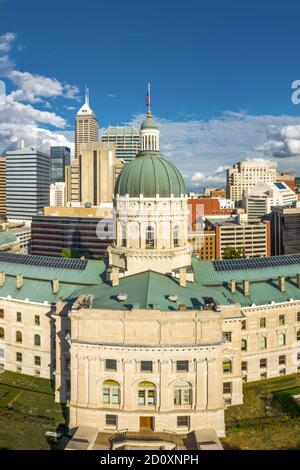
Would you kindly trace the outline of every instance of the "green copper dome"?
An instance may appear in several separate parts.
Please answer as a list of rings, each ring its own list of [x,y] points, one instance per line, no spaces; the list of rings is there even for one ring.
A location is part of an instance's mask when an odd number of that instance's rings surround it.
[[[151,113],[148,113],[146,120],[141,124],[141,130],[148,129],[158,129],[158,126],[154,120]]]
[[[178,169],[172,163],[167,160],[157,151],[141,151],[136,158],[127,164],[120,173],[115,186],[115,195],[125,196],[127,194],[131,197],[139,197],[141,193],[145,197],[151,197],[155,198],[157,194],[161,197],[181,197],[185,192],[185,186],[183,178]]]

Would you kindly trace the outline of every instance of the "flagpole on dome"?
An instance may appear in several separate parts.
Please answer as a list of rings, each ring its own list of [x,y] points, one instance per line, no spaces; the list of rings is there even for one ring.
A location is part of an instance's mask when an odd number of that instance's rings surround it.
[[[150,82],[148,82],[148,88],[147,92],[146,103],[148,108],[147,115],[150,116],[152,115],[151,110],[151,93]]]

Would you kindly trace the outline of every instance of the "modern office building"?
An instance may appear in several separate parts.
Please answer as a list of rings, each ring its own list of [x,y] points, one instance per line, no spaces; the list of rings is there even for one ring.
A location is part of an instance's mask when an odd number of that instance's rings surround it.
[[[58,182],[56,183],[52,183],[50,186],[50,206],[58,206],[63,207],[65,204],[65,183],[63,182]]]
[[[237,219],[219,219],[210,219],[209,216],[206,220],[206,226],[215,231],[216,237],[216,259],[222,259],[225,247],[230,247],[240,251],[242,257],[248,258],[270,256],[271,254],[271,243],[270,222],[266,221],[262,223],[257,224],[239,223]]]
[[[50,146],[51,168],[51,183],[54,184],[57,182],[65,182],[65,167],[70,165],[71,161],[70,152],[70,148],[63,146]]]
[[[61,257],[63,250],[70,249],[73,257],[84,257],[88,259],[101,259],[106,252],[108,245],[112,243],[112,224],[111,219],[102,219],[94,217],[79,217],[37,216],[32,218],[31,231],[31,254],[36,255],[54,257]]]
[[[39,213],[43,213],[43,207],[49,205],[50,181],[50,156],[32,147],[33,148],[23,148],[13,151],[6,152],[7,182],[6,213],[8,219],[25,220],[31,219],[31,217]]]
[[[259,182],[275,183],[277,175],[276,173],[276,169],[271,167],[267,162],[259,160],[254,160],[250,161],[240,161],[231,168],[227,170],[227,185],[226,190],[228,199],[235,201],[240,201],[248,194],[249,190]]]
[[[10,232],[16,236],[19,243],[19,253],[23,254],[27,254],[30,252],[31,236],[31,227],[30,225],[26,225],[21,227],[17,227],[10,229]]]
[[[295,192],[296,187],[295,182],[295,176],[292,174],[287,172],[277,173],[276,181],[279,182],[285,183],[291,190]]]
[[[190,244],[192,252],[195,255],[200,259],[205,260],[216,260],[216,234],[214,230],[204,230],[202,231],[189,232],[188,236],[188,240]]]
[[[279,255],[300,253],[300,208],[293,208],[275,207],[272,209],[271,222],[272,255]]]
[[[282,206],[287,207],[295,204],[297,200],[297,196],[286,183],[280,182],[271,183],[259,182],[249,191],[247,196],[243,200],[242,205],[248,215],[248,221],[253,223],[260,222],[262,217],[270,213],[273,207],[278,206]]]
[[[133,127],[127,126],[109,126],[105,131],[101,138],[102,142],[114,143],[116,147],[116,157],[122,160],[126,163],[134,159],[139,151],[140,147],[140,135],[138,130]]]
[[[5,218],[6,212],[6,193],[7,189],[6,180],[6,157],[2,156],[0,158],[0,220],[1,218]]]
[[[207,187],[209,188],[205,188],[204,192],[205,196],[213,198],[222,198],[222,199],[226,198],[226,191],[222,188],[217,188]]]
[[[84,104],[77,113],[76,117],[75,130],[75,158],[78,159],[80,152],[80,145],[84,143],[86,144],[93,143],[97,143],[99,140],[99,125],[96,117],[94,113],[90,107],[89,100],[89,92],[86,88],[85,100]]]
[[[74,206],[98,206],[104,203],[112,203],[114,187],[119,169],[123,167],[123,163],[115,157],[115,145],[111,143],[99,143],[83,144],[80,147],[80,152],[77,158],[72,161],[71,166],[67,167],[66,174],[66,199],[67,205]]]

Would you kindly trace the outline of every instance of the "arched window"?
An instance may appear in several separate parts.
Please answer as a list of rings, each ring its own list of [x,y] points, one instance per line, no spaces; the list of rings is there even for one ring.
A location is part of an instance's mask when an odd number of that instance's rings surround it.
[[[223,361],[223,373],[231,373],[232,371],[232,361],[228,359],[227,359]]]
[[[259,338],[258,343],[258,348],[261,349],[266,349],[267,347],[267,338],[265,336],[261,335]]]
[[[138,405],[142,406],[151,405],[155,405],[156,403],[156,388],[154,384],[153,383],[144,381],[145,382],[140,382],[138,386]]]
[[[277,338],[278,344],[278,346],[284,346],[286,343],[286,335],[283,333],[279,333]]]
[[[0,340],[4,340],[5,338],[5,333],[4,328],[1,327],[0,330]]]
[[[150,249],[154,248],[155,242],[155,231],[153,226],[149,226],[146,228],[145,239],[145,245],[146,249]]]
[[[18,331],[16,333],[16,342],[21,343],[22,343],[22,332]]]
[[[103,392],[102,399],[103,403],[108,404],[120,405],[120,384],[117,382],[113,380],[105,380],[103,384]]]
[[[243,351],[247,351],[247,340],[243,338],[241,341],[241,350]]]
[[[174,387],[174,405],[176,406],[187,405],[191,405],[192,401],[192,387],[190,383],[186,381],[182,380],[180,380],[175,382]]]
[[[34,345],[37,346],[41,346],[41,339],[40,335],[36,334],[34,336]]]
[[[174,228],[173,233],[173,241],[174,247],[178,247],[179,246],[180,234],[179,226],[177,224]]]

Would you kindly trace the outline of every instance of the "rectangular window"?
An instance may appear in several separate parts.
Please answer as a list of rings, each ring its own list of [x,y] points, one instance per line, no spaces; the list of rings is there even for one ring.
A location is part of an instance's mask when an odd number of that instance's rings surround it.
[[[16,317],[16,321],[18,322],[22,322],[22,316],[21,312],[17,312]]]
[[[0,309],[0,319],[4,319],[4,309]]]
[[[180,427],[189,428],[190,422],[190,417],[188,416],[178,416],[177,419],[177,427]]]
[[[242,320],[241,324],[241,328],[242,330],[246,330],[246,320]]]
[[[285,323],[285,316],[283,315],[279,315],[279,325],[284,325]]]
[[[106,425],[109,426],[117,427],[117,415],[106,415],[105,417],[106,421]]]
[[[300,312],[297,312],[297,322],[300,322]],[[1,309],[0,311],[0,319],[1,317]]]
[[[241,364],[241,370],[245,372],[246,370],[247,372],[247,368],[248,366],[247,361],[243,361]]]
[[[117,369],[117,362],[116,360],[108,359],[106,360],[105,361],[105,369],[107,370],[111,370],[116,371]]]
[[[16,361],[18,362],[22,362],[22,353],[18,352],[16,354]]]
[[[35,366],[41,366],[41,357],[39,356],[35,356],[34,358],[34,362]]]
[[[267,366],[267,359],[265,358],[261,359],[260,360],[260,368],[266,368]]]
[[[267,372],[263,372],[261,373],[260,374],[260,378],[262,379],[266,379],[267,377]]]
[[[264,317],[260,318],[260,328],[266,328],[266,319],[267,318]]]
[[[282,376],[286,375],[286,369],[282,369],[279,371],[279,375]]]
[[[35,372],[35,376],[40,376],[41,373],[39,369],[36,369]]]
[[[21,366],[17,366],[16,368],[16,372],[21,373],[22,373],[22,367]]]
[[[39,315],[35,315],[35,326],[40,326],[40,316]]]
[[[176,362],[176,368],[177,372],[188,372],[189,370],[189,362],[186,360],[181,360]]]
[[[231,342],[232,340],[232,333],[230,332],[224,332],[223,335],[224,342]]]
[[[152,372],[153,370],[153,365],[152,361],[141,361],[140,368],[142,373],[143,372]]]
[[[145,405],[146,403],[145,398],[146,400],[146,394],[145,390],[139,390],[138,393],[138,404],[141,405]]]
[[[246,383],[247,381],[247,375],[244,375],[242,378],[242,382]]]
[[[286,356],[284,355],[280,355],[279,358],[279,365],[285,365],[286,363]]]
[[[223,385],[223,393],[226,394],[231,394],[232,392],[232,382],[224,382]]]

